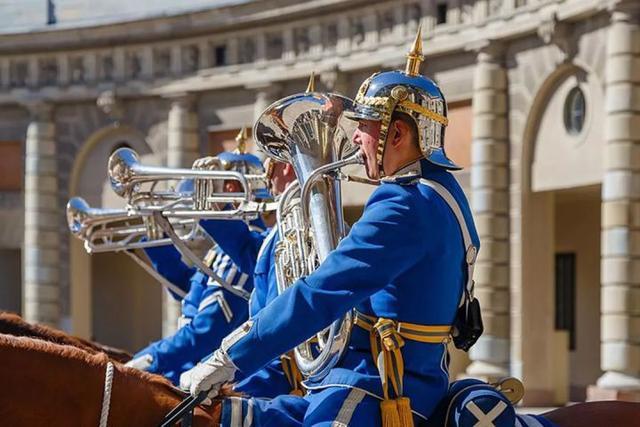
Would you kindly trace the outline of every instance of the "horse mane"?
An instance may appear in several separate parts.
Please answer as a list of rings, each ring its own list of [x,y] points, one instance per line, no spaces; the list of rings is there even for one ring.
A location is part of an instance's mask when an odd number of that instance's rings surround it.
[[[0,351],[4,346],[26,351],[30,351],[49,354],[56,357],[75,360],[77,361],[102,370],[110,360],[106,354],[102,353],[93,354],[79,348],[68,345],[60,344],[42,340],[41,339],[0,334]],[[114,362],[115,369],[129,379],[141,381],[151,385],[155,385],[178,397],[186,397],[187,394],[173,385],[169,380],[159,375],[146,372],[133,368],[126,367],[118,362]],[[232,392],[230,387],[224,387],[221,391],[221,397],[236,395]]]
[[[18,315],[10,312],[0,311],[0,334],[7,334],[17,336],[26,336],[40,339],[64,345],[70,345],[80,347],[91,352],[106,352],[112,359],[121,362],[131,359],[131,355],[124,351],[107,346],[100,345],[76,336],[69,335],[61,331],[44,325],[34,324],[26,322]]]

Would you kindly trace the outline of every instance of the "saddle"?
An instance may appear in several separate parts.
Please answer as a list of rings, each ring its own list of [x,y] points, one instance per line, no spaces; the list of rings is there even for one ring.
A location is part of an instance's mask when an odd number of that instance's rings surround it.
[[[518,379],[509,378],[500,382],[497,386],[489,384],[477,379],[465,379],[456,381],[451,384],[446,395],[438,405],[434,412],[425,425],[425,427],[471,427],[475,426],[512,427],[516,424],[516,414],[514,406],[522,397],[523,391],[522,384]]]

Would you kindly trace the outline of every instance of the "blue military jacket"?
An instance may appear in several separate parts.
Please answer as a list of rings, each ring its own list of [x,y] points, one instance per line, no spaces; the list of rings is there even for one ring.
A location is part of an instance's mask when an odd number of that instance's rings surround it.
[[[252,232],[244,223],[236,222],[231,225],[221,221],[210,221],[203,225],[206,231],[225,249],[234,262],[241,266],[244,271],[250,271],[253,265],[254,277],[254,287],[249,304],[249,316],[253,317],[272,300],[277,296],[277,285],[274,258],[274,254],[279,237],[275,227],[263,233]],[[276,357],[259,371],[247,376],[240,375],[236,378],[237,382],[235,390],[253,397],[261,397],[268,398],[290,393],[292,388],[285,375],[279,358]],[[247,257],[245,251],[253,251],[259,247],[258,257]],[[234,227],[231,231],[229,227]]]
[[[290,288],[272,301],[246,324],[226,339],[228,356],[244,375],[253,372],[278,355],[285,353],[355,307],[364,314],[422,325],[449,325],[453,322],[467,274],[464,243],[459,225],[449,206],[434,190],[415,179],[398,180],[380,185],[372,194],[361,218],[353,226],[349,233],[313,274],[299,280]],[[403,394],[411,399],[413,410],[427,418],[446,391],[448,384],[448,369],[446,359],[446,344],[430,344],[407,340],[402,350],[405,366]],[[360,388],[382,399],[382,387],[378,371],[372,359],[368,332],[354,325],[349,347],[340,363],[321,381],[306,384],[311,389],[335,386]],[[450,173],[423,160],[413,165],[414,176],[436,181],[450,191],[460,206],[475,245],[480,246],[467,200],[456,180]]]
[[[185,283],[189,285],[187,294],[182,301],[182,314],[178,331],[173,335],[153,343],[136,354],[135,358],[150,353],[153,357],[153,363],[146,370],[150,372],[162,374],[178,385],[180,374],[194,366],[198,361],[218,347],[225,336],[248,318],[248,308],[245,300],[228,292],[212,281],[204,274],[184,264],[178,251],[172,246],[163,246],[145,250],[155,269],[167,279],[182,288],[186,288]],[[253,287],[253,279],[251,274],[244,273],[218,245],[213,248],[211,267],[218,275],[234,286],[250,292]]]

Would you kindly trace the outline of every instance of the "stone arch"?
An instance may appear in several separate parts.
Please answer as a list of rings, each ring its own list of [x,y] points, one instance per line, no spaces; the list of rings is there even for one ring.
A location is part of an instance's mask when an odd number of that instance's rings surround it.
[[[527,337],[518,353],[522,356],[523,378],[528,387],[550,393],[553,398],[544,400],[560,402],[568,401],[575,369],[589,370],[582,359],[585,350],[594,343],[583,341],[576,351],[569,351],[568,336],[555,328],[553,312],[555,312],[556,255],[564,252],[576,254],[578,259],[576,288],[576,320],[585,312],[583,303],[588,300],[590,304],[599,298],[599,266],[600,212],[599,187],[602,177],[602,128],[600,120],[604,114],[604,104],[597,99],[603,95],[601,82],[595,72],[584,64],[577,61],[573,63],[563,63],[541,78],[526,117],[520,150],[520,191],[518,203],[520,210],[520,248],[521,276],[520,297],[522,301],[536,301],[536,304],[523,304],[520,311],[522,335]],[[577,84],[584,88],[587,99],[587,115],[584,131],[574,137],[565,133],[560,107],[568,92],[567,88]],[[580,221],[566,221],[573,206],[580,211]],[[591,316],[587,320],[591,328],[597,329],[598,317]],[[543,376],[534,374],[542,371],[550,373]],[[593,347],[588,353],[592,360]]]
[[[71,309],[72,329],[75,334],[89,338],[94,338],[108,344],[134,349],[161,334],[161,304],[159,287],[152,288],[145,283],[154,281],[123,254],[87,254],[79,240],[70,235],[70,261]],[[142,160],[152,164],[157,157],[141,132],[129,126],[111,126],[97,130],[88,137],[75,158],[69,181],[69,195],[83,197],[91,206],[106,207],[121,207],[125,203],[109,190],[107,175],[107,160],[111,153],[121,146],[129,146],[140,154]],[[133,323],[126,333],[118,331],[113,319],[102,321],[109,309],[117,309],[120,327]],[[149,319],[140,319],[140,313],[149,313]]]
[[[598,102],[597,97],[604,99],[602,84],[595,73],[582,64],[575,64],[565,63],[549,74],[541,84],[534,98],[525,123],[521,155],[521,178],[523,192],[538,190],[549,190],[553,189],[549,182],[543,183],[536,183],[536,176],[533,166],[536,154],[540,154],[540,141],[538,141],[545,117],[545,113],[549,114],[548,107],[561,95],[565,94],[566,90],[563,86],[576,80],[585,93],[587,104],[585,125],[586,129],[578,136],[569,142],[575,148],[586,141],[596,143],[603,138],[602,126],[597,127],[597,120],[604,115],[604,102]],[[601,181],[601,165],[597,169],[600,177],[582,177],[582,182],[563,182],[559,185],[570,186],[579,185],[583,183],[594,184]],[[551,171],[547,171],[547,180],[559,179]],[[569,153],[555,151],[558,157]],[[592,172],[594,168],[583,168]],[[561,115],[557,122],[563,121]],[[595,150],[599,147],[591,147]],[[562,149],[567,147],[557,147]],[[589,165],[594,167],[599,165]]]

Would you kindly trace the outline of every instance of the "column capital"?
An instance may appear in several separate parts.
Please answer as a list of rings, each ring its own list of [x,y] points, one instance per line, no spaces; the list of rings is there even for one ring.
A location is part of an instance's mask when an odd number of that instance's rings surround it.
[[[269,81],[265,81],[259,82],[252,83],[245,85],[245,89],[256,91],[256,98],[262,99],[275,98],[279,96],[283,88],[282,84]]]
[[[330,69],[320,73],[320,80],[325,87],[330,91],[339,93],[343,93],[348,90],[349,76],[345,73],[341,71],[338,67],[334,67]]]
[[[473,52],[477,55],[478,62],[493,63],[498,63],[504,60],[506,49],[506,44],[501,41],[489,39],[482,39],[470,43],[465,50]]]
[[[179,108],[186,109],[190,111],[194,110],[198,97],[195,93],[191,92],[176,92],[163,95],[163,98],[169,100],[172,108]]]
[[[43,99],[33,99],[29,100],[25,100],[21,102],[21,105],[29,111],[30,117],[32,121],[36,121],[45,122],[52,121],[52,117],[54,108],[53,104]]]
[[[605,6],[611,15],[611,20],[614,22],[632,22],[639,23],[640,19],[640,4],[635,0],[609,0]]]

